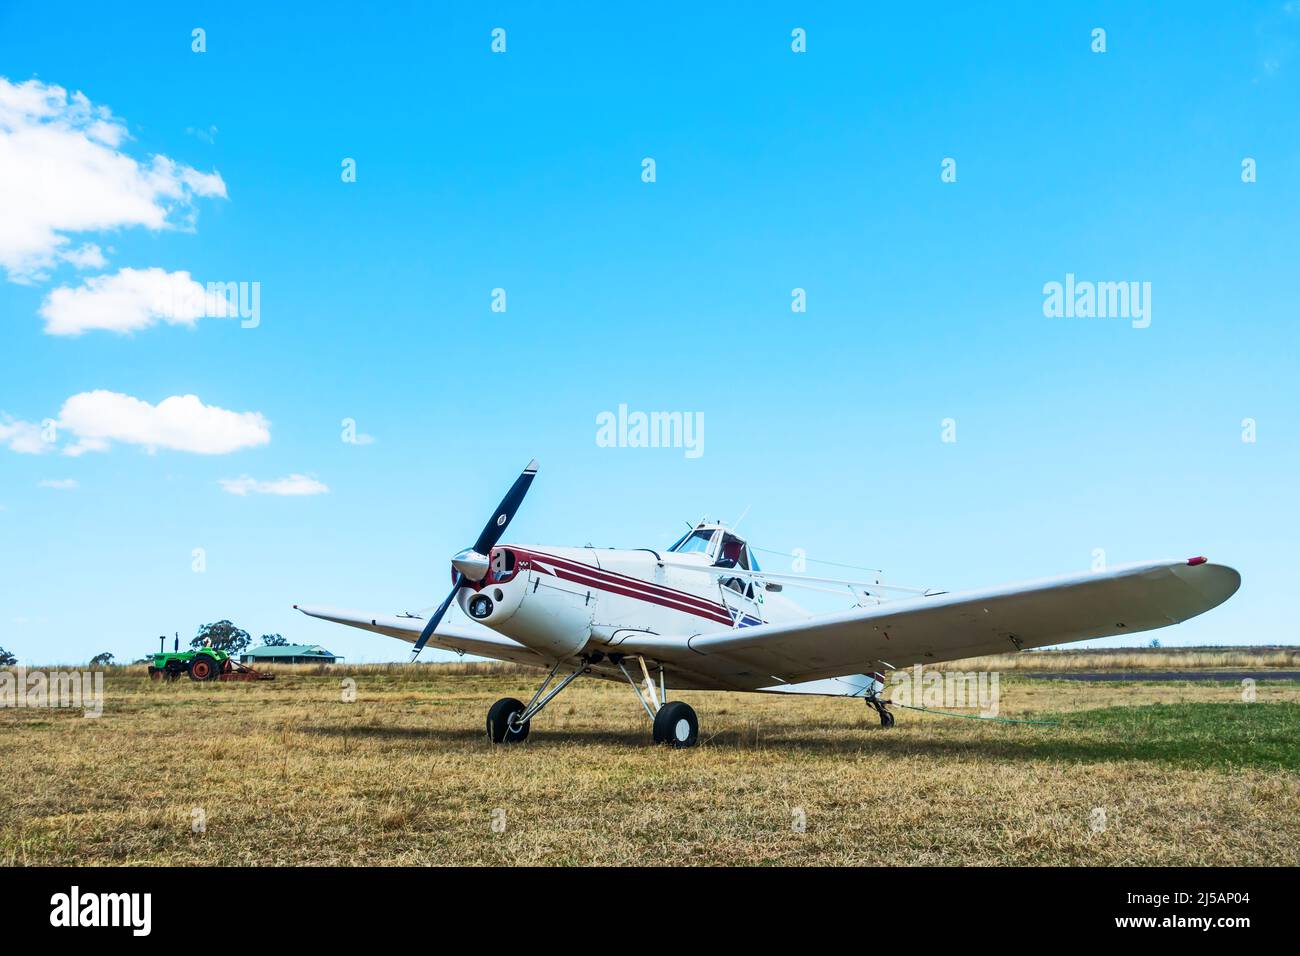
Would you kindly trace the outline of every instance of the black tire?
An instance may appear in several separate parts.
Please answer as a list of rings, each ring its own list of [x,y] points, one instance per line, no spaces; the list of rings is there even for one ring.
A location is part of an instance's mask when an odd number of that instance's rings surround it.
[[[887,710],[882,709],[880,713],[881,727],[884,729],[892,728],[896,722],[893,714]]]
[[[676,748],[694,747],[698,740],[698,722],[693,708],[681,701],[673,701],[661,706],[655,718],[653,728],[654,743],[663,744]]]
[[[194,657],[190,663],[189,672],[190,679],[194,681],[208,681],[216,679],[219,672],[219,666],[213,658],[205,654],[199,654]]]
[[[160,669],[156,668],[151,665],[148,669],[149,679],[154,683],[158,683],[162,681],[164,677],[164,672]]]
[[[494,743],[519,743],[527,738],[530,728],[530,721],[526,722],[517,730],[510,729],[509,720],[512,716],[520,714],[525,710],[524,705],[515,698],[503,698],[495,703],[489,710],[486,723],[487,734],[490,741]]]

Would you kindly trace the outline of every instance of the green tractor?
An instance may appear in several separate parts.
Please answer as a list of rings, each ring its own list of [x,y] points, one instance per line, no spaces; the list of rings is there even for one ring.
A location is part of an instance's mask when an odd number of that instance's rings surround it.
[[[263,674],[235,660],[229,653],[209,646],[190,651],[180,652],[178,636],[172,652],[166,652],[160,643],[160,650],[154,656],[148,671],[151,680],[156,682],[177,680],[186,675],[193,681],[200,682],[220,680],[273,680],[275,675]],[[162,643],[166,638],[159,638]]]

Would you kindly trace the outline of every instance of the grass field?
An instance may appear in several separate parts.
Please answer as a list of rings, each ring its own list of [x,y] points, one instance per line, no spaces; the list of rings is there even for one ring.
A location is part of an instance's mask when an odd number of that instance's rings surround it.
[[[712,693],[682,694],[701,716],[701,747],[677,752],[650,746],[648,720],[626,686],[581,679],[538,717],[526,745],[493,748],[483,737],[484,712],[500,696],[528,697],[539,676],[525,668],[476,665],[280,669],[274,683],[151,685],[139,668],[109,670],[103,717],[85,720],[79,711],[0,709],[0,865],[77,864],[1044,864],[1300,864],[1300,685],[1260,680],[1255,703],[1243,703],[1238,684],[1163,683],[1082,684],[1001,676],[1001,715],[1060,720],[1057,726],[998,723],[900,710],[896,727],[885,732],[862,701]],[[356,680],[356,702],[342,701],[341,680]],[[204,833],[191,832],[196,808],[205,815]]]

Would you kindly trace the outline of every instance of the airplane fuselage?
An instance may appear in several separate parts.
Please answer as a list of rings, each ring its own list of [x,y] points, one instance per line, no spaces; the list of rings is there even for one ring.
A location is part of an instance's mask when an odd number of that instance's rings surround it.
[[[646,549],[630,550],[518,545],[500,545],[492,550],[490,570],[481,582],[467,584],[457,599],[466,616],[554,659],[564,659],[594,647],[614,651],[622,641],[661,634],[692,634],[809,617],[806,611],[767,588],[762,580],[746,576],[729,580],[682,566],[710,567],[704,555],[668,555]]]

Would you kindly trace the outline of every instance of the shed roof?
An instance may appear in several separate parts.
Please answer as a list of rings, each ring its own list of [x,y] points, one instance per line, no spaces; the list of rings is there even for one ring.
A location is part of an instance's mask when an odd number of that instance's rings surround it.
[[[243,656],[256,657],[337,657],[331,652],[319,645],[287,644],[289,645],[262,645],[247,649],[242,652]]]

